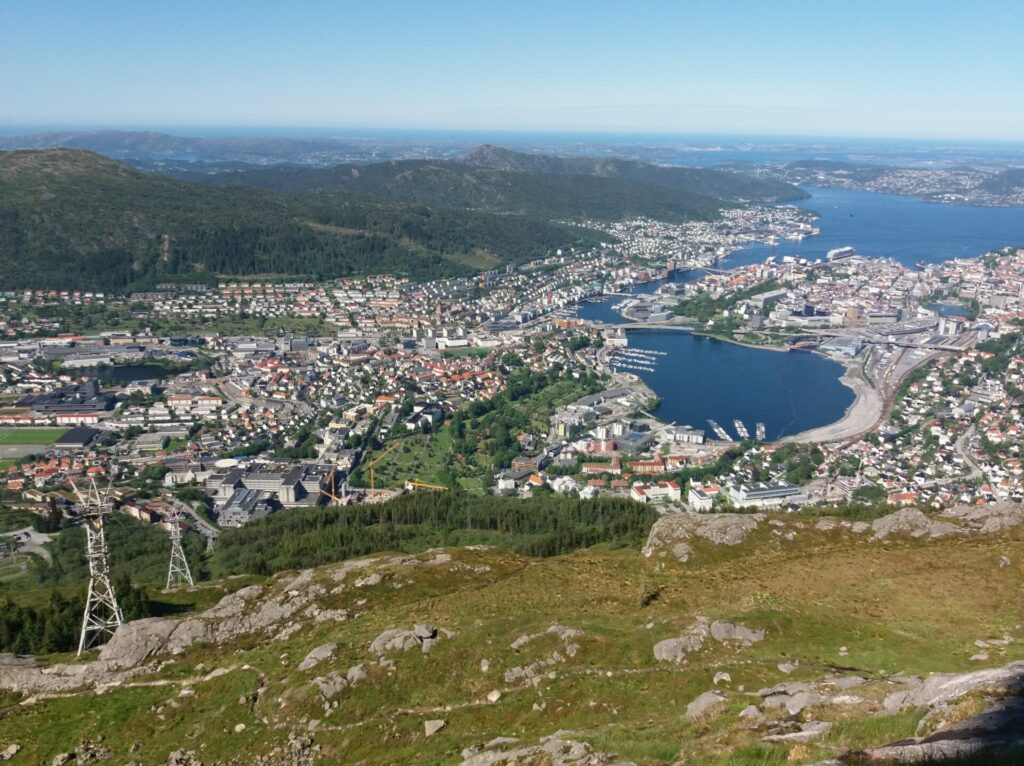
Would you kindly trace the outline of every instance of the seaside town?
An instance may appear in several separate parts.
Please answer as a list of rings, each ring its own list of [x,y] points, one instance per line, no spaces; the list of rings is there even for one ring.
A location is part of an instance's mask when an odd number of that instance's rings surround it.
[[[818,163],[811,161],[782,165],[771,163],[763,168],[761,172],[775,174],[794,183],[880,193],[912,196],[938,203],[965,204],[980,206],[1012,206],[1024,204],[1024,190],[1019,169],[957,166],[947,167],[916,166],[907,167],[839,162]]]
[[[121,296],[77,291],[29,291],[0,293],[0,462],[5,503],[43,513],[74,512],[73,482],[111,483],[126,514],[164,524],[180,512],[212,542],[220,530],[300,505],[379,502],[409,491],[624,496],[662,510],[783,509],[842,504],[943,506],[1024,498],[1020,457],[1024,363],[1024,249],[912,268],[840,247],[816,262],[785,255],[730,269],[722,260],[746,244],[794,241],[816,234],[812,215],[792,206],[731,210],[715,223],[666,224],[640,219],[611,227],[616,243],[580,253],[568,247],[545,259],[465,278],[420,283],[386,275],[321,283],[244,281],[158,285],[152,291]],[[661,362],[657,353],[630,344],[631,327],[705,334],[731,343],[827,356],[842,363],[855,399],[839,422],[769,440],[761,423],[665,423],[657,417],[658,396],[642,378]],[[621,322],[582,319],[581,308],[596,300],[611,305]]]

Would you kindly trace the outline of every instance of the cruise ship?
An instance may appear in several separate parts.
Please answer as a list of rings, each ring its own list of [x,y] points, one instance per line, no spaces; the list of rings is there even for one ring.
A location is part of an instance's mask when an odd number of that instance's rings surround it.
[[[826,255],[827,261],[832,262],[852,257],[855,253],[855,248],[851,246],[846,246],[829,250]]]

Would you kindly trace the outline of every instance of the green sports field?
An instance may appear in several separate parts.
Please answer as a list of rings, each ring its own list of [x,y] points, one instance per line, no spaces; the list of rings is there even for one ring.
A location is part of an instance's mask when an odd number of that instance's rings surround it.
[[[0,429],[0,445],[45,445],[52,444],[68,430],[61,428],[10,428],[8,429]]]

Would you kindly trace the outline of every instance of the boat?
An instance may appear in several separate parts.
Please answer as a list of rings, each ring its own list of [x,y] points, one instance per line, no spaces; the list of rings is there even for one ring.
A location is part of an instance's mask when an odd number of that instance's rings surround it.
[[[826,260],[832,262],[852,257],[856,252],[854,247],[850,246],[845,246],[843,247],[835,248],[828,251],[826,255]]]

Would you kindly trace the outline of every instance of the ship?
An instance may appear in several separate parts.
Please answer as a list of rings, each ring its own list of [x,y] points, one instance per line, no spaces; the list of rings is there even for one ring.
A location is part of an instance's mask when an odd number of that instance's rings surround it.
[[[852,257],[856,252],[854,247],[850,246],[845,246],[843,247],[835,248],[828,251],[826,255],[827,261],[832,262]]]

